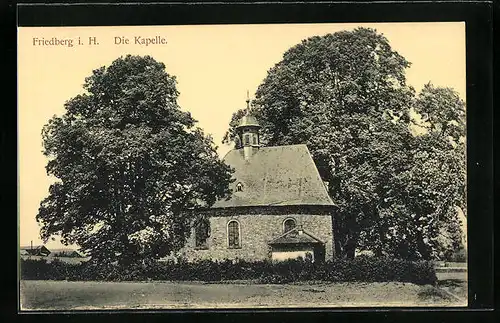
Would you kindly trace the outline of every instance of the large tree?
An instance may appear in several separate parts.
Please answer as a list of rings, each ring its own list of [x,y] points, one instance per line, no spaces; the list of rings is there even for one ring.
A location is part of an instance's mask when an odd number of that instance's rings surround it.
[[[409,206],[404,191],[408,174],[414,165],[415,152],[420,141],[439,149],[427,140],[429,135],[418,137],[412,132],[412,117],[417,113],[423,113],[423,99],[416,101],[414,90],[405,83],[405,69],[411,65],[406,59],[393,50],[385,37],[372,29],[360,28],[352,30],[307,39],[287,51],[280,62],[270,69],[267,76],[259,87],[250,110],[263,125],[262,142],[267,145],[307,144],[323,179],[329,183],[329,193],[339,208],[335,219],[336,254],[353,257],[355,248],[374,250],[377,254],[388,253],[398,256],[421,258],[431,257],[424,237],[420,237],[418,250],[408,251],[389,238],[393,228],[387,214],[410,230],[415,229],[405,219],[415,212],[419,212],[420,200],[415,200],[416,206]],[[234,126],[243,112],[238,110],[233,116],[224,141],[230,142],[235,136]],[[420,181],[416,173],[413,181]],[[423,184],[411,182],[413,186]]]
[[[43,129],[44,154],[50,159],[45,170],[58,180],[50,186],[48,197],[42,201],[36,220],[42,224],[41,237],[46,240],[54,235],[61,235],[63,243],[76,243],[96,261],[119,261],[124,263],[147,258],[158,258],[180,249],[184,244],[192,219],[190,213],[183,211],[201,206],[210,206],[218,198],[228,193],[228,185],[231,176],[229,168],[219,160],[212,139],[196,126],[196,122],[189,113],[181,111],[177,103],[176,79],[165,71],[165,65],[148,56],[129,56],[114,61],[110,66],[97,69],[85,80],[84,93],[69,100],[65,103],[66,113],[61,116],[54,116]]]
[[[408,164],[390,177],[386,198],[378,205],[379,216],[362,243],[366,246],[372,245],[379,249],[383,248],[390,253],[409,258],[431,258],[442,257],[459,248],[461,240],[461,224],[457,212],[465,212],[466,188],[465,129],[465,105],[456,92],[449,88],[436,87],[429,83],[424,87],[415,100],[413,107],[414,114],[412,120],[417,127],[412,129],[414,135],[408,138],[408,149],[404,152],[408,157]]]

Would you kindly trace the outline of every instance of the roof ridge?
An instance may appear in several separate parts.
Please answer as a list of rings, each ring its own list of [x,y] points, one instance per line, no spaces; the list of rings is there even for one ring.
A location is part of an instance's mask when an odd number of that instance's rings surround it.
[[[265,146],[263,145],[259,146],[259,149],[268,149],[277,148],[288,147],[301,146],[305,146],[307,149],[307,144],[288,144],[286,145],[281,145]],[[226,153],[224,157],[226,157],[230,152],[235,151],[240,151],[244,149],[242,148],[235,148],[231,149]]]
[[[307,149],[307,145],[305,144],[286,144],[288,145],[283,145],[267,146],[263,146],[260,148],[277,148],[286,147],[301,146],[305,146]]]

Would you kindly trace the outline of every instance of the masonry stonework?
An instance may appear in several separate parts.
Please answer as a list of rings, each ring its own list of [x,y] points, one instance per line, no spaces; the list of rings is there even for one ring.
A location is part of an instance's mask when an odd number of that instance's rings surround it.
[[[291,218],[295,219],[297,225],[301,225],[303,230],[314,236],[321,241],[325,243],[325,259],[333,259],[333,248],[332,244],[333,240],[331,215],[325,214],[241,214],[218,216],[210,216],[210,236],[207,241],[207,249],[196,249],[195,244],[194,229],[183,252],[190,261],[196,260],[207,259],[219,260],[226,259],[243,259],[249,261],[263,260],[271,258],[270,248],[268,244],[271,240],[283,234],[283,223],[286,219]],[[239,222],[241,247],[236,249],[232,249],[228,247],[227,233],[227,225],[230,220],[235,220]]]

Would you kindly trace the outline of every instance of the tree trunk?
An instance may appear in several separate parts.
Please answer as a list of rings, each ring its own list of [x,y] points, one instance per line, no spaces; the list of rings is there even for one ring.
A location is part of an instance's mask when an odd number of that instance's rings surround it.
[[[347,242],[345,250],[345,254],[346,258],[350,259],[354,259],[355,255],[355,252],[357,244],[357,239],[356,239],[353,237],[349,237],[348,241]]]

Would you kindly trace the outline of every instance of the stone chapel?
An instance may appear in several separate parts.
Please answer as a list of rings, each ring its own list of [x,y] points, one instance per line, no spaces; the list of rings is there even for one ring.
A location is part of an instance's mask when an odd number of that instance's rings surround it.
[[[219,200],[210,208],[202,210],[204,216],[193,224],[192,232],[183,253],[189,260],[204,259],[220,260],[227,259],[240,259],[251,261],[269,259],[276,261],[300,257],[312,257],[313,261],[331,259],[334,254],[332,224],[332,216],[336,208],[329,195],[306,145],[302,144],[285,146],[263,147],[260,144],[259,130],[261,126],[253,116],[247,114],[240,121],[237,127],[237,146],[226,154],[223,160],[234,170],[231,187],[232,193],[228,198]]]

